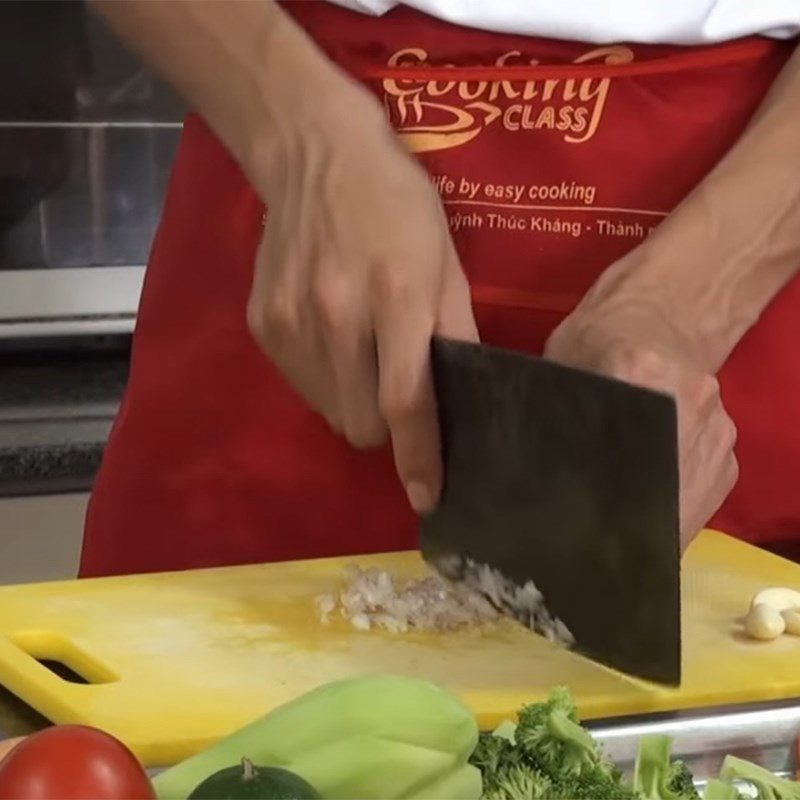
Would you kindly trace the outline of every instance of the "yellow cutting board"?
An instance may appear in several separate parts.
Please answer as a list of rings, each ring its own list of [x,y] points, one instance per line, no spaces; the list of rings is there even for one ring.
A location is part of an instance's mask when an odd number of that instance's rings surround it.
[[[770,642],[751,642],[741,632],[741,618],[754,592],[769,585],[800,586],[800,567],[715,532],[704,532],[684,559],[683,592],[684,681],[680,690],[668,690],[631,679],[565,651],[509,621],[490,631],[442,635],[357,632],[338,618],[325,627],[318,620],[313,598],[336,589],[342,568],[348,563],[383,567],[406,577],[426,570],[417,553],[240,567],[0,588],[0,682],[54,722],[87,723],[101,728],[124,740],[147,765],[169,764],[182,758],[280,704],[323,683],[347,676],[377,672],[420,676],[443,685],[464,698],[486,728],[514,714],[521,704],[543,697],[554,684],[567,684],[577,696],[584,716],[591,717],[800,696],[800,637],[786,636]],[[87,685],[66,682],[36,660],[60,660],[94,683]]]

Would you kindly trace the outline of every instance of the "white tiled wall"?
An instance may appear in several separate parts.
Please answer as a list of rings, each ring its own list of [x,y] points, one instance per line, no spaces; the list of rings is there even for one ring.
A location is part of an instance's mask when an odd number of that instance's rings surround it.
[[[82,529],[88,494],[59,495],[12,498],[0,498],[0,584],[64,579],[76,577],[82,534]]]

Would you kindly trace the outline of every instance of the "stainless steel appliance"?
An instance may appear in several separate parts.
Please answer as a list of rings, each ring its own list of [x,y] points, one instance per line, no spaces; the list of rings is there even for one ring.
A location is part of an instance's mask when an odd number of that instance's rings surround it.
[[[125,333],[132,331],[147,256],[157,223],[184,112],[183,104],[116,41],[80,1],[0,2],[0,227],[0,338]]]

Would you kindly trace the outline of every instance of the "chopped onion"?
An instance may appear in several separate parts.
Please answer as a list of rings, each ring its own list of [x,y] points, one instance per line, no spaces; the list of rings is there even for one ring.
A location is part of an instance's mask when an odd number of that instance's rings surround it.
[[[569,647],[575,642],[564,622],[548,613],[542,594],[530,580],[520,586],[492,567],[456,557],[458,561],[448,561],[446,573],[452,583],[435,574],[421,579],[399,582],[386,570],[362,569],[355,565],[348,566],[343,573],[343,587],[337,595],[327,594],[316,599],[321,623],[327,623],[331,614],[338,609],[356,630],[364,631],[379,628],[395,633],[403,633],[410,630],[444,632],[486,625],[499,619],[502,611],[510,614],[523,624],[554,642]]]
[[[338,607],[344,617],[358,630],[368,630],[375,626],[394,633],[401,633],[410,630],[444,632],[485,624],[499,618],[499,612],[487,599],[463,586],[448,584],[436,575],[400,583],[388,571],[375,569],[363,570],[356,566],[348,566],[344,573],[344,586],[337,596],[324,595],[316,600],[321,622],[327,622],[331,613]]]

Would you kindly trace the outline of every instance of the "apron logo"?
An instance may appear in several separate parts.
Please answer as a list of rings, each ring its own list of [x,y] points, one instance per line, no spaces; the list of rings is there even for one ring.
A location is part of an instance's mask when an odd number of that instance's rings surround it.
[[[384,103],[398,134],[412,152],[425,152],[453,148],[471,141],[492,124],[499,124],[507,131],[557,131],[565,142],[577,144],[588,142],[595,135],[603,115],[610,85],[611,77],[533,78],[526,81],[492,80],[456,80],[383,79]],[[574,64],[597,63],[615,65],[630,63],[635,58],[629,47],[610,46],[595,49],[575,59]],[[397,52],[389,59],[388,67],[427,68],[427,52],[420,48],[407,48]],[[537,66],[539,61],[518,62],[521,52],[513,51],[497,58],[496,67]],[[447,68],[443,66],[440,70],[444,77]]]

